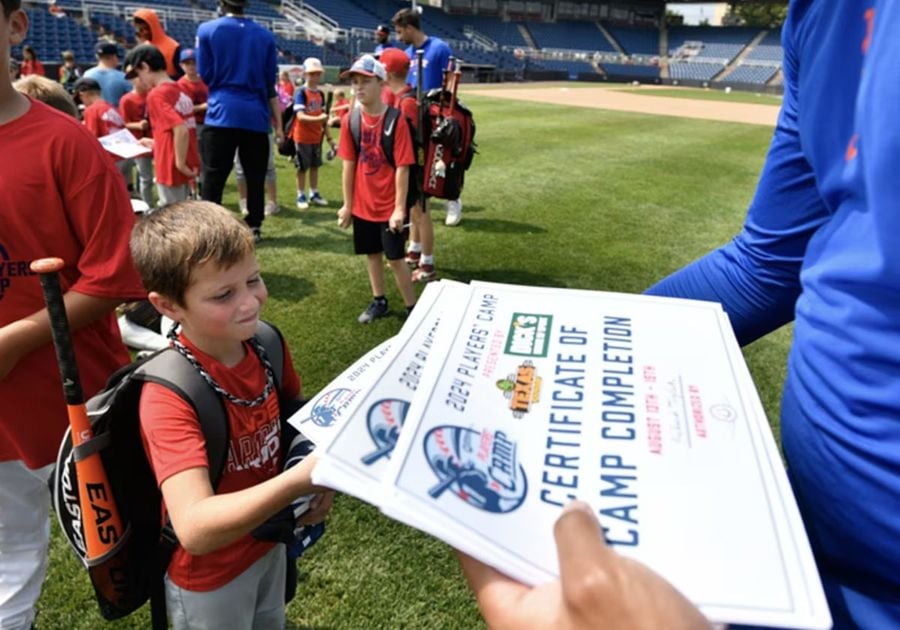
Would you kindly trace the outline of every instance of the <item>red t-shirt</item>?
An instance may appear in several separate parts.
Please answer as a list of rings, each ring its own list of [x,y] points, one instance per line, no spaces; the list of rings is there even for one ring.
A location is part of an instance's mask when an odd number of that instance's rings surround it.
[[[144,445],[159,485],[172,476],[191,468],[209,466],[203,434],[192,406],[166,387],[148,383],[143,389],[140,402],[141,429]],[[229,425],[229,439],[227,460],[216,493],[224,494],[250,488],[279,474],[281,470],[278,392],[273,391],[264,404],[253,408],[239,406],[225,401]],[[248,534],[219,550],[200,556],[193,556],[179,546],[174,553],[169,569],[170,579],[181,588],[192,591],[207,591],[219,588],[228,583],[271,549],[272,543],[259,541]],[[247,344],[245,358],[231,369],[196,348],[182,336],[182,340],[216,381],[235,396],[251,400],[259,395],[265,384],[265,371],[253,350]],[[286,398],[295,399],[300,393],[300,382],[293,368],[289,353],[286,347],[282,389]]]
[[[382,100],[388,105],[399,109],[406,116],[412,124],[415,129],[418,124],[418,106],[411,86],[405,86],[400,92],[396,93],[390,90],[382,93]],[[406,96],[411,94],[412,97]]]
[[[119,131],[124,128],[124,122],[118,110],[102,99],[98,99],[85,109],[83,113],[83,122],[85,126],[95,137],[99,138],[110,134]]]
[[[199,77],[196,81],[192,81],[186,76],[182,76],[177,82],[180,89],[191,98],[192,102],[195,106],[203,104],[208,101],[209,90],[207,85]],[[206,112],[199,112],[195,114],[195,120],[197,125],[201,125],[204,123]]]
[[[361,111],[362,121],[360,127],[360,156],[356,154],[349,123],[341,126],[338,156],[345,160],[355,160],[356,168],[354,178],[352,215],[371,221],[388,221],[395,207],[395,171],[385,157],[382,149],[381,138],[384,116],[373,117]],[[400,116],[397,120],[394,135],[394,165],[399,166],[411,166],[415,161],[410,128],[404,117]]]
[[[316,116],[324,113],[324,94],[318,89],[313,90],[304,86],[295,92],[294,107],[296,113],[303,113],[310,116]],[[324,122],[317,122],[303,121],[297,117],[294,122],[292,133],[293,140],[299,144],[321,144],[324,132]]]
[[[184,124],[189,132],[189,141],[186,162],[188,166],[198,169],[200,162],[197,145],[196,123],[193,113],[193,104],[190,98],[180,90],[175,82],[166,81],[158,85],[150,91],[147,97],[147,110],[154,129],[154,154],[156,178],[157,182],[163,185],[172,187],[188,183],[191,179],[175,168],[174,127]]]
[[[75,119],[34,100],[26,114],[0,127],[0,298],[0,327],[45,308],[38,277],[28,271],[31,260],[56,255],[67,263],[59,278],[63,289],[95,297],[128,300],[144,299],[145,293],[130,258],[128,243],[134,216],[123,179],[95,138]],[[23,460],[28,467],[36,468],[54,462],[68,419],[53,345],[49,343],[20,359],[9,374],[0,380],[0,461]],[[130,361],[122,342],[113,312],[73,333],[74,348],[85,396],[96,394],[114,370]]]
[[[336,100],[333,104],[332,109],[332,113],[337,114],[340,118],[343,125],[343,122],[350,111],[350,103],[349,99],[345,98],[341,98]]]
[[[135,89],[123,95],[120,99],[119,106],[120,113],[125,123],[134,123],[139,122],[147,118],[147,101],[146,94],[140,94]],[[143,131],[131,129],[131,133],[138,139],[145,137],[152,137],[152,130]]]

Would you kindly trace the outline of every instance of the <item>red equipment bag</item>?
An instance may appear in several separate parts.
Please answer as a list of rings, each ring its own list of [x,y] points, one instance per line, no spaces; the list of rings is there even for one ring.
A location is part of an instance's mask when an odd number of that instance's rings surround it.
[[[458,199],[463,188],[465,171],[470,167],[476,151],[474,140],[476,128],[472,112],[456,98],[460,70],[445,72],[443,86],[429,91],[421,103],[423,123],[423,145],[424,152],[423,173],[424,177],[423,188],[426,195],[437,198],[452,200]]]

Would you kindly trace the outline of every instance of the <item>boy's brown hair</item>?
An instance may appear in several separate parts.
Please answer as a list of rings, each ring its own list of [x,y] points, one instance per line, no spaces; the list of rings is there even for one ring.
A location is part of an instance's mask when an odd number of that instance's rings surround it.
[[[228,268],[254,252],[254,238],[247,225],[226,209],[212,202],[191,200],[170,205],[142,217],[135,226],[130,239],[130,248],[134,263],[148,292],[157,292],[184,307],[184,296],[191,283],[193,270],[210,261],[222,268]]]
[[[18,10],[21,6],[21,0],[0,0],[2,3],[3,12],[5,17],[9,17],[13,11]]]
[[[19,79],[13,83],[13,88],[19,92],[27,95],[77,119],[78,115],[78,109],[71,95],[59,83],[38,75],[30,75]]]
[[[404,8],[397,11],[392,19],[392,24],[396,27],[402,27],[411,26],[421,31],[421,23],[420,16],[418,12],[408,8]]]

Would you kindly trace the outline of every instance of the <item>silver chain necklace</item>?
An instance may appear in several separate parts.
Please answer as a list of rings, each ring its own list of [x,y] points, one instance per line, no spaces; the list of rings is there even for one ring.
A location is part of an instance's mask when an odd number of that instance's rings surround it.
[[[189,349],[178,339],[177,330],[181,324],[175,322],[166,335],[171,342],[174,348],[180,354],[193,366],[208,385],[219,394],[234,404],[245,407],[257,407],[264,403],[274,389],[274,371],[263,346],[255,336],[250,338],[248,342],[262,364],[266,373],[266,384],[261,394],[253,400],[248,400],[237,397],[226,390],[208,373]]]

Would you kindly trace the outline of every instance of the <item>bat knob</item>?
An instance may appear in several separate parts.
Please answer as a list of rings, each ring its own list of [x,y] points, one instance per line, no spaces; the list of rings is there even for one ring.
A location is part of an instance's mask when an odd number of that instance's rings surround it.
[[[30,270],[35,273],[41,274],[54,273],[64,269],[65,263],[62,258],[56,257],[48,257],[35,260],[30,263]]]

